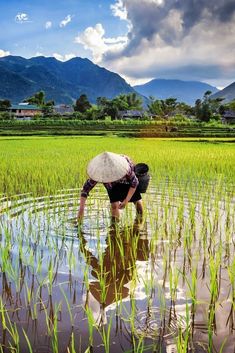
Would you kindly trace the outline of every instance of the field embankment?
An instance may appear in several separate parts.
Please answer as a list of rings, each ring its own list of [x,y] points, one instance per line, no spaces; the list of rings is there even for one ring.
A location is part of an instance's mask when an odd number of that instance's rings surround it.
[[[42,120],[20,121],[0,121],[0,136],[28,136],[69,135],[80,135],[103,136],[114,135],[122,137],[205,137],[235,137],[235,127],[231,125],[213,125],[194,122],[177,122],[179,123],[168,121],[164,122],[160,121],[114,121],[110,122],[104,121],[91,121],[69,120]]]

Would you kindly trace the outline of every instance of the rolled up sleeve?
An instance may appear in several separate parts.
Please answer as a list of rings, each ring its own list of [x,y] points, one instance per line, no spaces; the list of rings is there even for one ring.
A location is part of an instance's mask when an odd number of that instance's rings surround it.
[[[130,171],[129,172],[126,176],[126,177],[129,181],[132,188],[136,188],[138,186],[139,182],[139,181],[134,171],[134,164],[129,160],[130,167]]]
[[[88,179],[84,184],[82,189],[81,192],[81,196],[87,198],[89,196],[89,192],[92,190],[97,183],[97,182],[91,179]]]
[[[139,182],[139,181],[134,172],[133,173],[129,179],[130,181],[130,185],[132,188],[136,188],[138,186]]]

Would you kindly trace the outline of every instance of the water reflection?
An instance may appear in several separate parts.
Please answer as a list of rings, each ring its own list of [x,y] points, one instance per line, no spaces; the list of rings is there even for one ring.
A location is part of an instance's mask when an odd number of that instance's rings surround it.
[[[4,203],[0,217],[0,315],[5,314],[8,327],[16,323],[20,337],[20,351],[24,351],[25,339],[20,327],[24,328],[36,352],[46,345],[48,353],[52,348],[53,334],[48,332],[46,319],[49,319],[51,329],[58,325],[58,352],[65,352],[70,344],[73,330],[75,334],[75,346],[77,352],[85,352],[88,345],[88,329],[87,309],[92,312],[94,322],[93,335],[94,351],[98,353],[105,351],[99,334],[110,325],[111,318],[116,317],[111,324],[110,352],[135,351],[138,344],[147,352],[177,352],[186,344],[189,352],[219,352],[223,345],[223,353],[235,352],[235,318],[234,314],[235,292],[234,199],[231,189],[226,197],[209,189],[207,193],[198,195],[197,184],[193,190],[187,193],[182,185],[173,184],[171,188],[168,184],[163,187],[150,187],[149,192],[145,199],[146,215],[144,223],[130,222],[135,213],[130,206],[122,216],[123,223],[109,229],[109,204],[103,193],[98,191],[96,197],[91,199],[87,212],[82,234],[78,234],[71,221],[77,209],[77,194],[70,191],[51,197],[34,199],[25,195],[21,198]],[[13,344],[9,331],[2,329],[3,320],[0,320],[0,350]],[[119,341],[119,346],[113,343]]]
[[[111,225],[109,232],[106,238],[106,247],[103,253],[100,253],[98,259],[87,247],[87,242],[82,231],[79,236],[80,242],[80,248],[85,257],[87,263],[91,268],[91,274],[95,280],[89,281],[85,301],[85,305],[91,309],[96,323],[101,324],[107,324],[106,310],[114,303],[117,305],[120,300],[123,300],[130,295],[130,282],[136,275],[136,261],[147,261],[149,257],[149,241],[146,236],[146,224],[143,224],[143,220],[137,219],[132,226],[123,228],[117,224]]]

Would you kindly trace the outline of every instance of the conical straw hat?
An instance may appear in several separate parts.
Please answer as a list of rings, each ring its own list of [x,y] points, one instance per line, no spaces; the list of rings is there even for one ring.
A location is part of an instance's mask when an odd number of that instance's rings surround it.
[[[87,169],[87,173],[90,178],[98,182],[107,183],[117,181],[123,177],[129,172],[130,168],[129,164],[126,159],[126,158],[118,154],[110,152],[105,152],[98,155],[91,160],[88,165]]]

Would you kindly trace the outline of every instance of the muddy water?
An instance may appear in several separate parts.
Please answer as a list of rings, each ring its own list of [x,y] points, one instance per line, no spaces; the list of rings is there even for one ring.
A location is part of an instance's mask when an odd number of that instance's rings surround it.
[[[189,350],[196,352],[219,351],[223,344],[223,352],[235,352],[234,284],[231,277],[235,243],[234,199],[233,188],[220,190],[215,184],[190,187],[185,183],[177,185],[166,182],[157,185],[153,183],[144,198],[145,216],[143,222],[136,222],[134,209],[131,204],[123,213],[119,226],[110,226],[109,204],[103,187],[96,188],[89,199],[82,229],[78,229],[73,223],[78,206],[78,190],[65,190],[52,197],[33,198],[30,194],[18,196],[9,200],[1,199],[0,231],[1,243],[0,251],[1,259],[0,285],[2,304],[0,308],[0,343],[3,351],[9,352],[18,347],[20,352],[29,352],[26,334],[34,352],[66,352],[74,346],[76,352],[85,352],[88,347],[95,352],[177,352],[187,338]],[[19,345],[14,333],[19,333]]]

